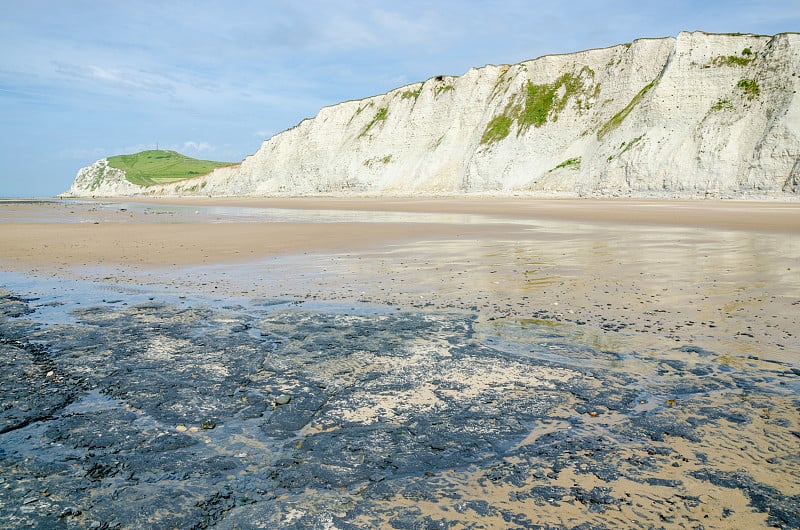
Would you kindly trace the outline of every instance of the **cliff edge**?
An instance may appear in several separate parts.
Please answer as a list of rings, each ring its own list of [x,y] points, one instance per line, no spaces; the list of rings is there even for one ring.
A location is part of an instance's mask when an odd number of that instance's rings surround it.
[[[206,175],[164,185],[87,187],[93,180],[81,169],[69,195],[211,195],[215,196],[322,195],[352,195],[553,194],[569,196],[800,196],[800,103],[796,94],[800,83],[800,34],[726,35],[682,32],[677,38],[641,39],[633,43],[563,55],[546,56],[517,64],[475,68],[460,76],[439,76],[373,97],[323,108],[318,115],[270,138],[240,165],[218,169]]]

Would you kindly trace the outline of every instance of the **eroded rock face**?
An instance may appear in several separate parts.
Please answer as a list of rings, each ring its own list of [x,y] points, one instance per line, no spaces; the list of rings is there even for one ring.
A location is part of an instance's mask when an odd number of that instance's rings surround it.
[[[297,300],[262,299],[243,304],[103,287],[100,294],[86,284],[63,282],[25,297],[0,289],[0,501],[4,514],[0,528],[425,528],[479,527],[560,528],[569,516],[571,528],[645,527],[654,520],[670,527],[798,528],[800,497],[793,491],[796,462],[798,369],[786,363],[720,362],[720,355],[692,345],[654,354],[598,350],[557,334],[555,328],[528,324],[525,350],[497,349],[475,329],[475,315],[435,311],[398,311],[376,305],[346,309],[325,304],[307,308]]]
[[[797,196],[800,152],[800,104],[797,99],[800,65],[800,35],[714,35],[697,32],[661,39],[642,39],[629,44],[564,55],[543,57],[511,66],[488,66],[471,70],[459,77],[439,76],[376,96],[323,108],[317,116],[271,138],[239,166],[216,170],[208,175],[164,186],[96,188],[89,193],[81,173],[70,191],[71,195],[144,193],[162,195],[290,195],[349,194],[391,195],[555,193],[569,195],[657,195],[728,196],[786,194]]]
[[[133,195],[141,192],[142,187],[133,184],[126,180],[124,171],[108,166],[108,159],[101,159],[86,167],[80,169],[71,187],[64,195],[77,196],[122,196]]]

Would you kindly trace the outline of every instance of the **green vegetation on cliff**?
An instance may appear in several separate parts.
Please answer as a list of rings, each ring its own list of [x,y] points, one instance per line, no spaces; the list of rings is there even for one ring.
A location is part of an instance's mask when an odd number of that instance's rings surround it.
[[[752,79],[742,79],[737,83],[737,87],[743,90],[748,99],[752,100],[757,97],[760,93],[760,88],[756,80]]]
[[[366,126],[362,131],[359,136],[359,138],[366,136],[372,127],[381,122],[385,121],[388,115],[388,110],[385,106],[381,108],[379,108],[376,114],[371,121]]]
[[[639,91],[628,104],[628,105],[616,114],[597,131],[597,138],[601,139],[607,134],[618,127],[632,111],[648,91],[652,89],[656,82],[655,79]]]
[[[539,129],[549,121],[557,121],[560,112],[564,110],[569,100],[574,99],[576,108],[580,111],[589,108],[593,99],[599,94],[600,85],[594,82],[594,71],[586,65],[578,73],[564,73],[552,83],[539,85],[527,80],[522,93],[516,95],[500,115],[496,116],[488,123],[481,140],[481,144],[491,144],[504,139],[510,133],[512,124],[516,121],[518,137],[532,126]]]
[[[148,186],[168,183],[204,175],[219,167],[234,165],[233,163],[202,160],[192,158],[173,151],[161,150],[149,150],[133,154],[108,157],[108,166],[124,171],[129,182],[142,186]]]
[[[492,119],[487,126],[481,138],[481,144],[489,144],[497,142],[507,137],[510,131],[513,122],[512,118],[502,114]]]
[[[756,57],[750,48],[747,47],[742,50],[741,55],[718,56],[714,58],[708,66],[713,66],[744,67],[749,65],[755,61]]]
[[[569,168],[571,167],[575,169],[579,169],[581,164],[581,157],[577,157],[575,158],[571,158],[557,165],[554,169]]]
[[[401,99],[405,100],[406,99],[414,99],[415,103],[421,93],[422,89],[422,84],[415,90],[407,90],[403,91],[401,95]]]
[[[724,99],[724,98],[719,100],[712,106],[710,110],[716,112],[716,111],[731,110],[735,108],[733,104],[728,99]]]

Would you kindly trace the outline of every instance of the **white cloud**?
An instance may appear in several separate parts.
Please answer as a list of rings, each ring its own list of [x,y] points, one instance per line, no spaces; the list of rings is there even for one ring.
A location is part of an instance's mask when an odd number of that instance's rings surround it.
[[[186,153],[200,153],[209,151],[213,151],[212,145],[206,142],[184,141],[181,149],[175,149],[185,154]]]
[[[68,79],[90,86],[104,85],[113,88],[120,88],[126,91],[135,91],[160,94],[175,92],[175,82],[155,73],[142,70],[119,67],[113,68],[94,65],[81,65],[59,61],[52,61],[55,72]]]

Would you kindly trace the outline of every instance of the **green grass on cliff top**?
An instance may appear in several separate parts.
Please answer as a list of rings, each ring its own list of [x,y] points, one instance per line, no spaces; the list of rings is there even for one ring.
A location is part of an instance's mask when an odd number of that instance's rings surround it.
[[[174,151],[162,150],[147,150],[135,154],[114,156],[108,158],[108,166],[125,171],[127,180],[136,185],[147,186],[158,184],[163,184],[207,174],[215,168],[232,165],[234,163],[199,160],[186,156]]]

